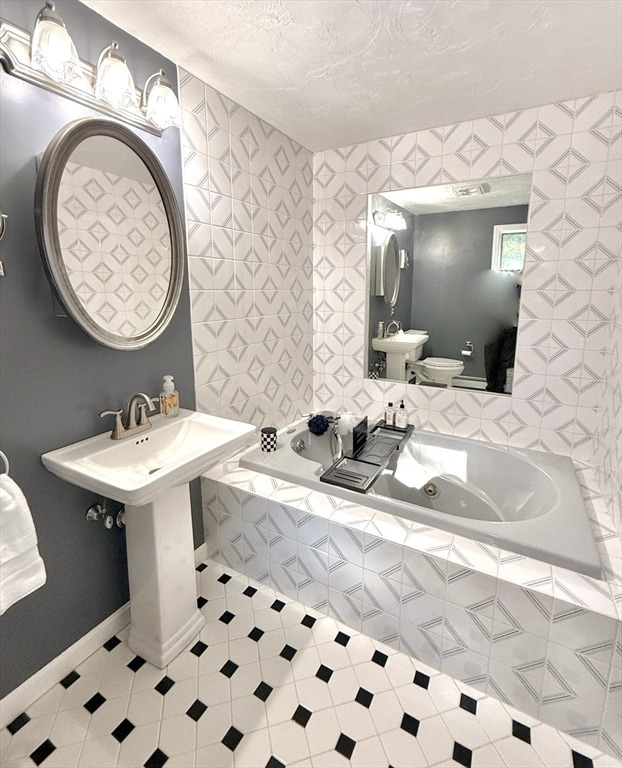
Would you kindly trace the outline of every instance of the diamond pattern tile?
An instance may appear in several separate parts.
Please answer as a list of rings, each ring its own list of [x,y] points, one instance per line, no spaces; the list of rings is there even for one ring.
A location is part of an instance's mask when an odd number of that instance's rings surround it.
[[[444,765],[509,767],[571,765],[575,768],[608,768],[612,763],[609,757],[558,732],[460,683],[460,690],[449,677],[326,616],[317,615],[310,627],[303,620],[310,615],[304,605],[289,601],[274,613],[274,591],[228,569],[230,597],[211,615],[198,640],[174,660],[166,670],[157,670],[145,661],[131,676],[137,686],[124,696],[107,699],[99,689],[109,690],[132,654],[122,638],[109,651],[111,664],[103,670],[103,678],[72,672],[43,696],[68,695],[82,685],[80,711],[86,711],[91,723],[85,732],[75,731],[76,717],[59,718],[52,734],[47,709],[37,705],[15,718],[2,732],[3,768],[20,768],[26,765],[65,765],[66,744],[76,747],[72,768],[81,768],[77,757],[82,751],[85,766],[162,768],[166,765],[202,765],[209,753],[209,765],[277,768],[298,763],[335,767],[343,764],[385,766],[408,765]],[[208,595],[221,588],[218,565],[210,560],[201,572],[203,588]],[[255,608],[239,615],[237,609],[250,587]],[[269,628],[248,641],[254,621],[269,622]],[[220,621],[224,608],[237,616],[228,628]],[[225,639],[239,620],[238,636]],[[279,660],[285,650],[288,665]]]

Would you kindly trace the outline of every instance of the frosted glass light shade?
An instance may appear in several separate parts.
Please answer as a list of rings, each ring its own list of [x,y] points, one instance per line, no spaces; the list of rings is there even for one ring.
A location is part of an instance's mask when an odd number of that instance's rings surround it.
[[[125,60],[118,52],[118,46],[115,42],[100,54],[97,69],[97,75],[95,89],[95,96],[117,108],[133,112],[138,112],[138,103],[133,79]]]
[[[34,68],[39,70],[55,81],[67,83],[78,88],[86,89],[86,82],[82,74],[82,70],[75,46],[60,16],[55,10],[54,4],[50,2],[42,9],[37,18],[31,42],[31,63]]]
[[[146,109],[146,117],[161,129],[165,129],[172,126],[180,126],[181,122],[180,117],[180,109],[178,100],[162,70],[158,75],[154,76],[155,80],[148,95]],[[149,78],[145,87],[145,92],[151,79]]]

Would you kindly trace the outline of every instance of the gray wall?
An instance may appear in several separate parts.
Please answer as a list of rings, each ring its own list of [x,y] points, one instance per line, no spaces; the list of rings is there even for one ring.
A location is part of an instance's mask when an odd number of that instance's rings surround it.
[[[435,356],[461,359],[465,362],[464,375],[485,377],[484,360],[484,345],[495,338],[501,328],[516,325],[518,308],[515,281],[511,275],[491,271],[493,228],[496,224],[513,224],[527,221],[528,206],[513,206],[503,208],[420,215],[415,216],[412,306],[410,327],[428,330],[430,338],[423,351],[423,357]],[[462,357],[460,353],[467,339],[473,342],[475,351],[471,357]]]
[[[0,697],[5,695],[128,601],[125,537],[121,530],[106,531],[102,524],[86,523],[84,513],[99,497],[55,478],[42,467],[40,454],[103,431],[112,425],[97,418],[99,410],[123,406],[135,392],[158,393],[163,373],[174,373],[182,404],[193,408],[195,400],[188,285],[186,279],[180,303],[171,325],[157,341],[141,351],[125,352],[110,350],[89,339],[69,318],[54,317],[50,292],[35,239],[33,208],[36,157],[64,124],[81,117],[102,115],[1,72],[0,152],[2,209],[9,216],[6,234],[0,247],[7,276],[0,278],[0,448],[9,456],[12,476],[24,491],[30,506],[48,576],[46,585],[10,608],[0,619],[2,666]],[[176,66],[77,2],[58,0],[56,4],[83,59],[95,62],[102,47],[117,39],[140,88],[150,74],[163,67],[176,89]],[[169,174],[183,212],[181,161],[179,130],[170,128],[161,139],[136,131],[153,149]],[[30,31],[43,0],[2,0],[1,16]],[[193,490],[195,546],[203,541],[199,491],[196,483]]]

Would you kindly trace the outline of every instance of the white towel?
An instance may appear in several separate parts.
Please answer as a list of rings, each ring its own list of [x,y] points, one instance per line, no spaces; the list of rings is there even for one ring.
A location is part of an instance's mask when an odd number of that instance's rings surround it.
[[[46,580],[46,570],[38,550],[37,536],[29,507],[25,497],[18,485],[6,474],[0,474],[0,615],[16,602],[42,586]]]

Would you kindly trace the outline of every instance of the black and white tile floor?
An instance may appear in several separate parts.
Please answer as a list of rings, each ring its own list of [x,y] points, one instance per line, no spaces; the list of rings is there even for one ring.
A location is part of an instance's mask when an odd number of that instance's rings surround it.
[[[128,628],[113,638],[0,732],[0,764],[5,768],[40,765],[50,768],[295,768],[415,768],[419,766],[465,766],[473,768],[612,768],[620,762],[416,661],[274,592],[215,562],[208,561],[197,568],[200,593],[199,604],[208,621],[198,640],[161,671],[131,652],[126,642]]]

